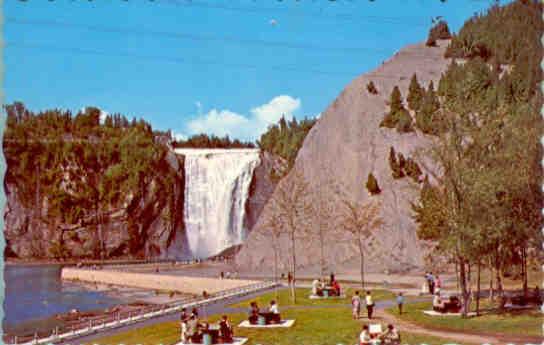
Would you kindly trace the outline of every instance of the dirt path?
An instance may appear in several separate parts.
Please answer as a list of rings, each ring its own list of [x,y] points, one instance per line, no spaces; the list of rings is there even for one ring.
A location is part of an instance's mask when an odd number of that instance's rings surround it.
[[[376,314],[377,318],[385,323],[391,323],[397,326],[400,331],[406,331],[411,333],[415,333],[444,338],[451,339],[457,342],[463,343],[467,342],[475,344],[541,344],[542,340],[537,337],[509,335],[505,334],[498,334],[494,335],[477,333],[452,331],[433,329],[426,328],[407,321],[401,320],[383,310],[377,309]]]

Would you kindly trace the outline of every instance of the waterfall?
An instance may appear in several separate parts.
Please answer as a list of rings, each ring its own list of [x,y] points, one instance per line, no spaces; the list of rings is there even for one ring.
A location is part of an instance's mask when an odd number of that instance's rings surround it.
[[[194,257],[203,258],[215,255],[227,248],[242,243],[248,230],[244,229],[245,207],[254,170],[260,162],[259,149],[175,149],[176,153],[185,155],[185,191],[184,218],[189,249]]]

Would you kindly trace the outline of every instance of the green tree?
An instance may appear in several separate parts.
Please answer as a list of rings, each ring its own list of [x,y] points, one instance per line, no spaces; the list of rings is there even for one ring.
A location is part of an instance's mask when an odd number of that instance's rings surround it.
[[[417,77],[415,73],[414,73],[411,79],[407,99],[408,104],[411,109],[416,111],[419,110],[420,105],[423,97],[424,91],[424,90],[420,85],[417,79]]]
[[[404,175],[403,171],[397,159],[395,151],[393,147],[390,148],[389,159],[389,163],[392,173],[393,178],[398,179],[403,177]]]
[[[371,195],[375,195],[381,193],[381,189],[379,187],[377,179],[376,179],[372,173],[369,173],[366,184],[366,187],[369,192]]]
[[[378,91],[373,81],[370,81],[367,85],[366,87],[368,92],[375,95],[378,94]]]

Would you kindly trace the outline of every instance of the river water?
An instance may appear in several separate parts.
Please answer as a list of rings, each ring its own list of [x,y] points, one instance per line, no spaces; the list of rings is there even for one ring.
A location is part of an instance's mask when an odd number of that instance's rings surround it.
[[[6,265],[4,273],[5,289],[4,312],[5,316],[3,323],[4,332],[11,333],[34,328],[39,329],[48,328],[52,323],[51,318],[56,314],[68,312],[73,309],[77,309],[81,311],[88,311],[108,308],[122,303],[122,301],[107,295],[103,292],[88,290],[81,286],[61,281],[60,277],[61,265]]]

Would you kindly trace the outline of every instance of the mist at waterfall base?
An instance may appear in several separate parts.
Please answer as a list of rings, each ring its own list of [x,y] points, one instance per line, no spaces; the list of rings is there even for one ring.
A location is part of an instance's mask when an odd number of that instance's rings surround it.
[[[244,226],[247,214],[246,207],[254,171],[260,162],[259,149],[176,149],[175,153],[185,156],[185,177],[184,210],[185,233],[189,251],[184,256],[201,259],[216,255],[228,248],[242,243],[246,236],[248,230]]]

